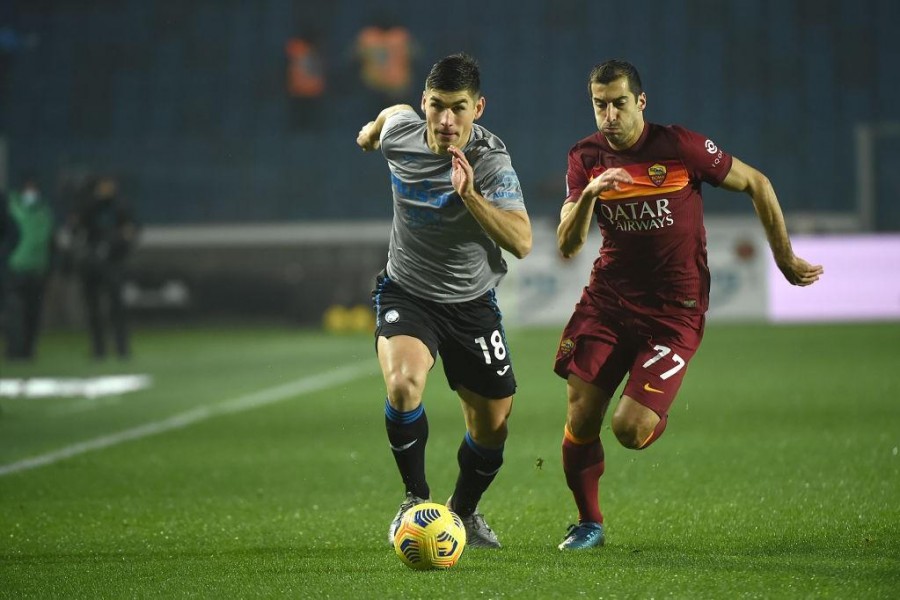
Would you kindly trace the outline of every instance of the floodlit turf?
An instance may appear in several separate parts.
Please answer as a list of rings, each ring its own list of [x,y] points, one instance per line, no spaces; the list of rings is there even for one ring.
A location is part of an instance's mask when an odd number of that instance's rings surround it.
[[[383,423],[383,387],[369,336],[333,336],[292,330],[138,331],[131,362],[90,363],[83,336],[47,335],[37,365],[0,365],[2,378],[38,376],[83,377],[117,373],[151,374],[153,388],[115,397],[48,399],[0,399],[0,469],[37,456],[57,456],[41,467],[21,466],[0,477],[0,598],[247,597],[334,598],[889,598],[900,592],[900,324],[771,327],[711,324],[673,410],[665,436],[645,452],[626,451],[604,430],[608,470],[602,481],[602,503],[607,521],[607,546],[596,551],[562,554],[555,548],[575,514],[558,459],[565,410],[564,385],[550,370],[559,330],[511,331],[509,337],[519,384],[504,468],[480,506],[505,545],[501,551],[467,549],[457,567],[445,572],[413,572],[402,565],[384,538],[401,496],[399,478],[387,447]],[[460,409],[437,367],[425,395],[431,430],[427,461],[435,500],[446,500],[456,476],[455,454],[463,432]]]

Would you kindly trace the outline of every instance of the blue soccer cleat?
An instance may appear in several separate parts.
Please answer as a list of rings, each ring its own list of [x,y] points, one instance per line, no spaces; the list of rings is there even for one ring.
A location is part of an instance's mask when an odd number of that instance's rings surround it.
[[[583,522],[576,525],[570,525],[565,538],[557,547],[561,550],[581,550],[603,546],[605,541],[604,529],[602,524],[593,522]]]

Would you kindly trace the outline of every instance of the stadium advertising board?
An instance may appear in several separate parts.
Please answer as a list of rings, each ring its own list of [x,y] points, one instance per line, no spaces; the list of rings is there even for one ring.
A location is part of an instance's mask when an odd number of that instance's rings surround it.
[[[769,261],[768,314],[770,321],[779,322],[873,321],[900,320],[900,234],[870,234],[831,236],[794,235],[791,242],[796,253],[812,262],[824,265],[825,273],[817,283],[798,292],[797,288],[786,284],[776,266]]]
[[[533,222],[533,251],[524,261],[508,260],[510,274],[499,288],[498,295],[509,323],[522,326],[545,325],[561,326],[567,321],[585,286],[602,240],[598,230],[593,226],[581,252],[571,259],[563,259],[556,248],[556,222],[538,219]],[[767,286],[766,264],[770,259],[764,234],[756,221],[736,219],[707,219],[707,239],[708,259],[711,271],[711,284],[709,317],[714,320],[761,321],[766,318]]]

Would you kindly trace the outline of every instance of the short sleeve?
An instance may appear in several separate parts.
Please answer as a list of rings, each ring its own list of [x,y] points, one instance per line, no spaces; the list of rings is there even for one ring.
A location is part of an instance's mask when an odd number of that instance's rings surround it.
[[[503,210],[524,210],[524,199],[519,179],[516,172],[512,166],[510,158],[506,151],[494,150],[482,156],[476,169],[476,179],[482,195],[489,201]]]
[[[701,180],[715,186],[720,185],[730,171],[732,163],[732,156],[720,148],[709,138],[701,134],[676,126],[672,126],[672,131],[676,134],[679,152],[692,178]]]
[[[416,112],[410,110],[400,110],[390,115],[386,120],[380,134],[380,142],[383,150],[385,145],[390,143],[390,139],[395,136],[395,134],[404,129],[405,126],[418,124],[421,120]]]
[[[589,182],[589,177],[581,159],[581,154],[577,145],[569,151],[566,178],[566,195],[564,203],[573,202],[577,200]]]

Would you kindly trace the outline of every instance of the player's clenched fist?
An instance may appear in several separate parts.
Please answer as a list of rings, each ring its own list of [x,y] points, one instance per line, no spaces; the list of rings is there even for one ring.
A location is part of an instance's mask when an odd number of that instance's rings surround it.
[[[360,129],[357,139],[357,144],[365,151],[370,151],[379,149],[380,145],[380,131],[377,129],[375,121],[370,121]]]
[[[628,184],[633,183],[633,178],[624,168],[614,167],[606,170],[597,177],[591,180],[585,188],[585,192],[589,195],[593,197],[599,196],[602,192],[610,190],[620,190],[620,184]]]

